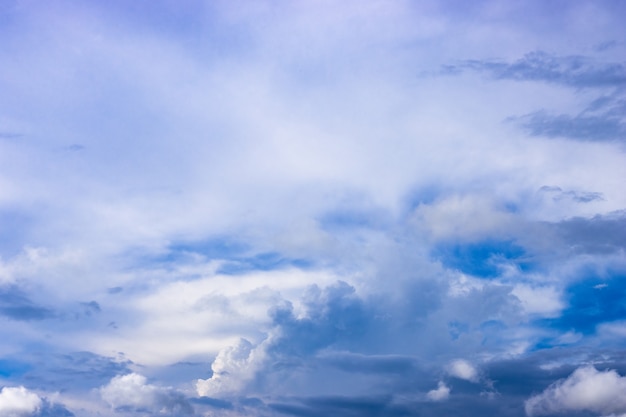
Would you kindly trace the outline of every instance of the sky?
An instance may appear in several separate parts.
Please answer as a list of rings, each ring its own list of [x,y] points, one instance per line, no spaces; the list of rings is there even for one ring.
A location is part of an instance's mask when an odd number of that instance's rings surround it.
[[[224,0],[45,1],[3,0],[0,6],[0,414],[5,417],[190,416],[242,417],[381,416],[626,417],[626,2],[592,1]]]

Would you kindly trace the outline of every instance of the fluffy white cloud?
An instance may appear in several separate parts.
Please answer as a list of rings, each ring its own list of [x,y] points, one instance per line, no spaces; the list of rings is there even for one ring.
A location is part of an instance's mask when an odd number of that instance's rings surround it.
[[[511,293],[519,299],[525,312],[529,314],[537,314],[548,317],[553,317],[558,316],[561,311],[564,307],[560,292],[555,287],[534,287],[527,285],[521,284],[515,286]]]
[[[525,408],[527,416],[544,415],[563,412],[589,411],[606,415],[610,414],[617,415],[626,413],[626,377],[622,377],[614,370],[598,371],[592,366],[585,366],[578,369],[567,378],[556,382],[550,386],[540,394],[532,397],[526,401]]]
[[[0,414],[4,417],[23,417],[30,416],[39,410],[42,405],[42,399],[36,394],[28,390],[22,386],[18,387],[4,387],[0,392]]]
[[[125,406],[130,406],[140,408],[150,406],[155,402],[157,390],[155,386],[148,385],[145,377],[135,373],[114,377],[109,384],[101,388],[100,391],[102,398],[114,408]]]
[[[156,386],[148,383],[144,376],[134,373],[117,376],[112,379],[109,384],[100,388],[100,394],[103,400],[109,404],[113,409],[152,410],[158,410],[162,412],[177,412],[181,414],[192,414],[193,410],[182,394],[180,394],[170,389]]]
[[[451,389],[447,386],[446,386],[444,382],[440,381],[438,385],[438,388],[432,390],[427,393],[427,398],[433,401],[442,401],[448,399]]]
[[[265,347],[268,342],[267,340],[255,347],[247,340],[242,338],[236,345],[222,349],[217,356],[212,365],[213,374],[211,378],[203,380],[201,379],[197,380],[196,387],[198,395],[203,396],[218,396],[236,392],[242,389],[254,376],[257,370],[261,367],[265,354]]]
[[[448,372],[451,376],[472,382],[477,382],[479,378],[478,372],[474,366],[469,362],[465,360],[461,359],[457,359],[449,364],[448,368]]]

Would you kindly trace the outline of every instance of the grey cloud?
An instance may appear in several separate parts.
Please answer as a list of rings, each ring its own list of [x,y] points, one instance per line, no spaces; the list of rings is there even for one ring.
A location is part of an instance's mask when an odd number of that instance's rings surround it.
[[[310,354],[341,339],[354,339],[366,332],[370,319],[370,315],[364,302],[355,293],[355,289],[343,281],[323,289],[316,286],[311,286],[303,301],[308,311],[308,317],[302,318],[295,318],[290,303],[274,309],[270,312],[276,326],[280,327],[284,336],[273,344],[270,350],[274,353],[280,355],[294,355],[298,356]]]
[[[616,87],[626,85],[626,66],[622,63],[597,63],[591,58],[577,55],[565,56],[559,56],[540,51],[534,51],[513,62],[507,62],[492,60],[467,60],[455,65],[450,65],[443,67],[442,72],[446,74],[454,74],[469,70],[484,73],[496,79],[507,79],[523,81],[538,81],[569,86],[579,88]]]
[[[111,294],[117,294],[123,291],[123,287],[118,286],[116,287],[112,287],[107,290],[108,293]]]
[[[39,411],[32,417],[73,417],[76,415],[68,410],[64,405],[56,403],[50,403],[47,399],[43,399],[42,405]]]
[[[600,200],[604,200],[602,193],[595,192],[581,191],[568,190],[566,191],[557,186],[542,186],[539,190],[539,192],[549,195],[556,201],[565,199],[569,199],[579,203],[586,203]]]
[[[413,372],[417,366],[416,360],[412,357],[397,355],[366,355],[347,352],[331,352],[318,356],[322,361],[332,366],[347,372],[385,374],[385,373],[402,374]]]
[[[587,218],[577,217],[560,222],[549,224],[549,228],[554,231],[564,244],[568,245],[570,249],[576,252],[589,253],[609,253],[626,249],[626,211],[619,211],[606,215],[597,215],[591,218]]]
[[[13,320],[24,321],[42,320],[52,318],[56,316],[54,311],[46,307],[39,305],[34,302],[20,289],[14,285],[0,287],[0,314]]]
[[[593,115],[589,116],[582,114],[574,116],[563,114],[555,115],[542,110],[519,117],[510,119],[518,122],[522,128],[529,132],[533,136],[560,137],[569,138],[582,141],[611,141],[613,140],[626,141],[626,123],[620,118],[608,115]]]
[[[606,51],[612,49],[616,47],[621,43],[615,40],[607,40],[609,41],[602,42],[596,45],[595,44],[594,50],[600,52]]]
[[[91,316],[92,314],[96,314],[101,312],[100,304],[95,301],[91,301],[89,302],[81,302],[80,304],[83,308],[83,314],[87,316]]]
[[[410,412],[408,408],[393,404],[391,396],[346,397],[339,396],[332,397],[318,397],[299,399],[289,403],[275,403],[269,404],[269,407],[284,414],[307,417],[312,416],[328,415],[337,416],[401,416],[418,415]]]
[[[556,114],[543,110],[517,117],[510,117],[506,121],[516,123],[532,136],[561,137],[584,141],[621,141],[626,140],[626,100],[617,92],[611,95],[598,97],[590,103],[579,113],[575,115],[561,114]]]

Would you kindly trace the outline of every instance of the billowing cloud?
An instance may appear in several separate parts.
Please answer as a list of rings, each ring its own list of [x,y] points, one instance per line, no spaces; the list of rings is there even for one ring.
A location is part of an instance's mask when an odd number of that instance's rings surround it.
[[[239,392],[249,382],[253,379],[263,363],[264,356],[263,345],[254,347],[247,339],[241,339],[236,345],[227,347],[219,352],[211,367],[213,374],[211,378],[197,381],[196,386],[198,395],[210,397],[232,394]]]
[[[451,376],[472,382],[477,382],[479,379],[479,374],[476,368],[469,361],[461,359],[457,359],[450,363],[448,367],[448,372]]]
[[[598,371],[594,366],[585,366],[578,369],[567,378],[554,383],[541,393],[528,399],[525,404],[527,416],[548,415],[571,412],[588,411],[605,415],[612,414],[626,414],[626,377],[622,377],[614,370]]]
[[[3,387],[0,393],[0,414],[4,417],[74,417],[74,414],[61,404],[51,402],[46,398],[22,386],[17,387]]]
[[[166,388],[160,387],[147,383],[147,379],[143,376],[135,373],[128,374],[114,377],[108,384],[100,388],[100,394],[103,400],[116,410],[144,411],[155,412],[162,414],[182,415],[193,414],[193,409],[185,397],[181,394]]]
[[[39,396],[23,387],[4,387],[0,392],[0,414],[9,417],[24,417],[34,415],[42,407],[42,401]]]
[[[448,399],[451,390],[450,389],[445,383],[440,381],[438,385],[438,388],[432,390],[427,393],[427,398],[433,401],[442,401]]]
[[[253,3],[153,0],[147,8],[136,2],[6,2],[0,16],[0,162],[0,383],[8,388],[23,386],[41,399],[39,413],[140,416],[187,414],[333,416],[491,415],[521,417],[525,400],[587,363],[621,371],[625,364],[621,339],[626,319],[626,248],[624,115],[626,86],[624,4],[609,0],[591,2],[409,1],[352,0],[280,3],[262,0]]]

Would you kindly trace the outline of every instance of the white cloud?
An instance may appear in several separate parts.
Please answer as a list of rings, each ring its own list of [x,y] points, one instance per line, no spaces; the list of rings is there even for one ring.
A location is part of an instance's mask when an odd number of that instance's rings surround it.
[[[0,392],[0,414],[4,417],[24,417],[32,415],[42,407],[42,399],[36,394],[28,390],[22,386],[19,387],[4,387]]]
[[[626,414],[626,377],[622,377],[614,370],[598,371],[592,366],[586,366],[577,369],[567,378],[554,383],[541,393],[528,399],[525,404],[525,408],[527,416],[544,415],[565,412],[587,411],[604,414]]]
[[[196,381],[196,387],[198,395],[203,396],[220,396],[224,394],[232,394],[237,392],[244,388],[247,383],[254,378],[255,373],[259,370],[265,357],[265,348],[268,342],[267,340],[259,345],[253,346],[247,339],[240,339],[236,345],[227,347],[219,352],[211,367],[213,372],[212,377],[204,380],[200,379]]]
[[[119,309],[113,317],[120,316],[120,328],[113,332],[97,332],[86,341],[92,351],[108,356],[112,352],[123,351],[129,359],[149,365],[161,365],[174,363],[193,356],[215,354],[226,346],[236,343],[242,337],[256,343],[265,338],[264,334],[271,325],[271,320],[267,313],[270,308],[285,299],[295,301],[308,286],[314,284],[326,285],[340,278],[331,271],[305,271],[293,268],[273,271],[256,271],[234,277],[204,271],[203,277],[193,280],[180,280],[180,273],[176,271],[163,275],[162,271],[145,271],[151,278],[158,277],[165,281],[174,281],[159,285],[151,292],[140,294],[132,294],[132,303],[127,302],[126,295],[121,294],[110,301],[119,303]],[[145,320],[125,322],[125,317],[143,317]]]
[[[477,382],[479,378],[478,372],[476,368],[469,362],[465,360],[461,359],[457,359],[449,364],[448,368],[448,372],[451,376],[472,382]]]
[[[62,323],[3,324],[1,353],[25,353],[42,342],[64,351],[87,349],[108,356],[120,353],[149,369],[216,355],[213,377],[196,383],[200,395],[223,395],[245,389],[263,367],[263,339],[272,323],[266,312],[280,300],[294,300],[304,287],[355,276],[369,298],[365,307],[375,309],[367,329],[342,329],[341,348],[364,354],[396,352],[399,340],[409,354],[427,358],[471,358],[523,353],[539,339],[520,336],[519,327],[532,326],[516,309],[552,318],[562,310],[560,277],[549,264],[545,269],[551,280],[536,286],[515,284],[523,272],[515,261],[494,259],[496,266],[513,270],[505,283],[461,277],[454,282],[444,265],[429,261],[433,240],[439,243],[510,238],[530,223],[623,208],[624,155],[611,144],[569,143],[530,137],[502,119],[542,108],[575,114],[593,94],[534,82],[493,81],[479,75],[427,77],[422,74],[454,61],[497,56],[513,61],[544,41],[541,31],[525,26],[536,6],[484,16],[486,5],[449,8],[443,3],[352,1],[332,8],[329,2],[302,2],[279,8],[271,1],[243,8],[235,2],[193,2],[172,12],[161,1],[148,13],[106,2],[72,8],[59,5],[9,7],[11,25],[0,29],[10,48],[0,50],[0,89],[13,99],[0,106],[0,146],[0,220],[2,228],[0,283],[22,282],[52,308],[96,299],[103,311],[82,329],[67,316]],[[227,276],[215,272],[220,261],[199,250],[192,266],[168,251],[179,242],[199,242],[217,236],[239,239],[249,245],[251,257],[268,251],[303,259],[312,266]],[[115,378],[99,392],[114,407],[147,407],[172,400],[171,392],[135,374]],[[545,184],[603,193],[607,199],[584,205],[535,194]],[[365,224],[330,230],[319,219],[343,206],[364,209]],[[538,247],[529,262],[551,256],[553,239],[539,227],[529,227],[520,245]],[[451,376],[474,382],[481,380],[475,365],[461,359],[448,366]],[[551,39],[550,49],[580,44],[571,27]],[[563,344],[576,341],[580,334],[571,331],[559,339]],[[372,212],[385,219],[366,232]],[[442,384],[430,399],[450,395]],[[412,195],[430,186],[433,195]],[[170,370],[161,372],[164,380],[175,379]],[[608,32],[593,30],[594,42]],[[17,141],[8,137],[14,131],[25,136]],[[124,288],[113,296],[106,287]],[[304,337],[291,343],[316,343]],[[623,327],[606,328],[618,336]],[[294,301],[294,318],[302,317]],[[331,319],[326,328],[337,332]]]
[[[515,286],[511,293],[519,299],[526,314],[536,314],[548,317],[557,317],[561,311],[565,307],[560,293],[555,287],[535,287],[523,284]]]
[[[149,384],[144,376],[134,373],[113,377],[108,384],[100,388],[99,392],[103,400],[110,405],[113,409],[126,408],[137,410],[157,410],[161,412],[177,412],[181,414],[192,414],[193,410],[182,394],[180,394],[170,389]]]
[[[446,386],[444,382],[440,381],[438,385],[438,388],[432,390],[427,393],[427,398],[428,398],[433,401],[442,401],[448,399],[451,389],[447,386]]]
[[[114,408],[125,406],[129,406],[137,408],[148,407],[155,403],[157,390],[155,386],[146,384],[147,380],[144,376],[134,373],[114,377],[109,384],[100,389],[100,393],[103,399]]]

